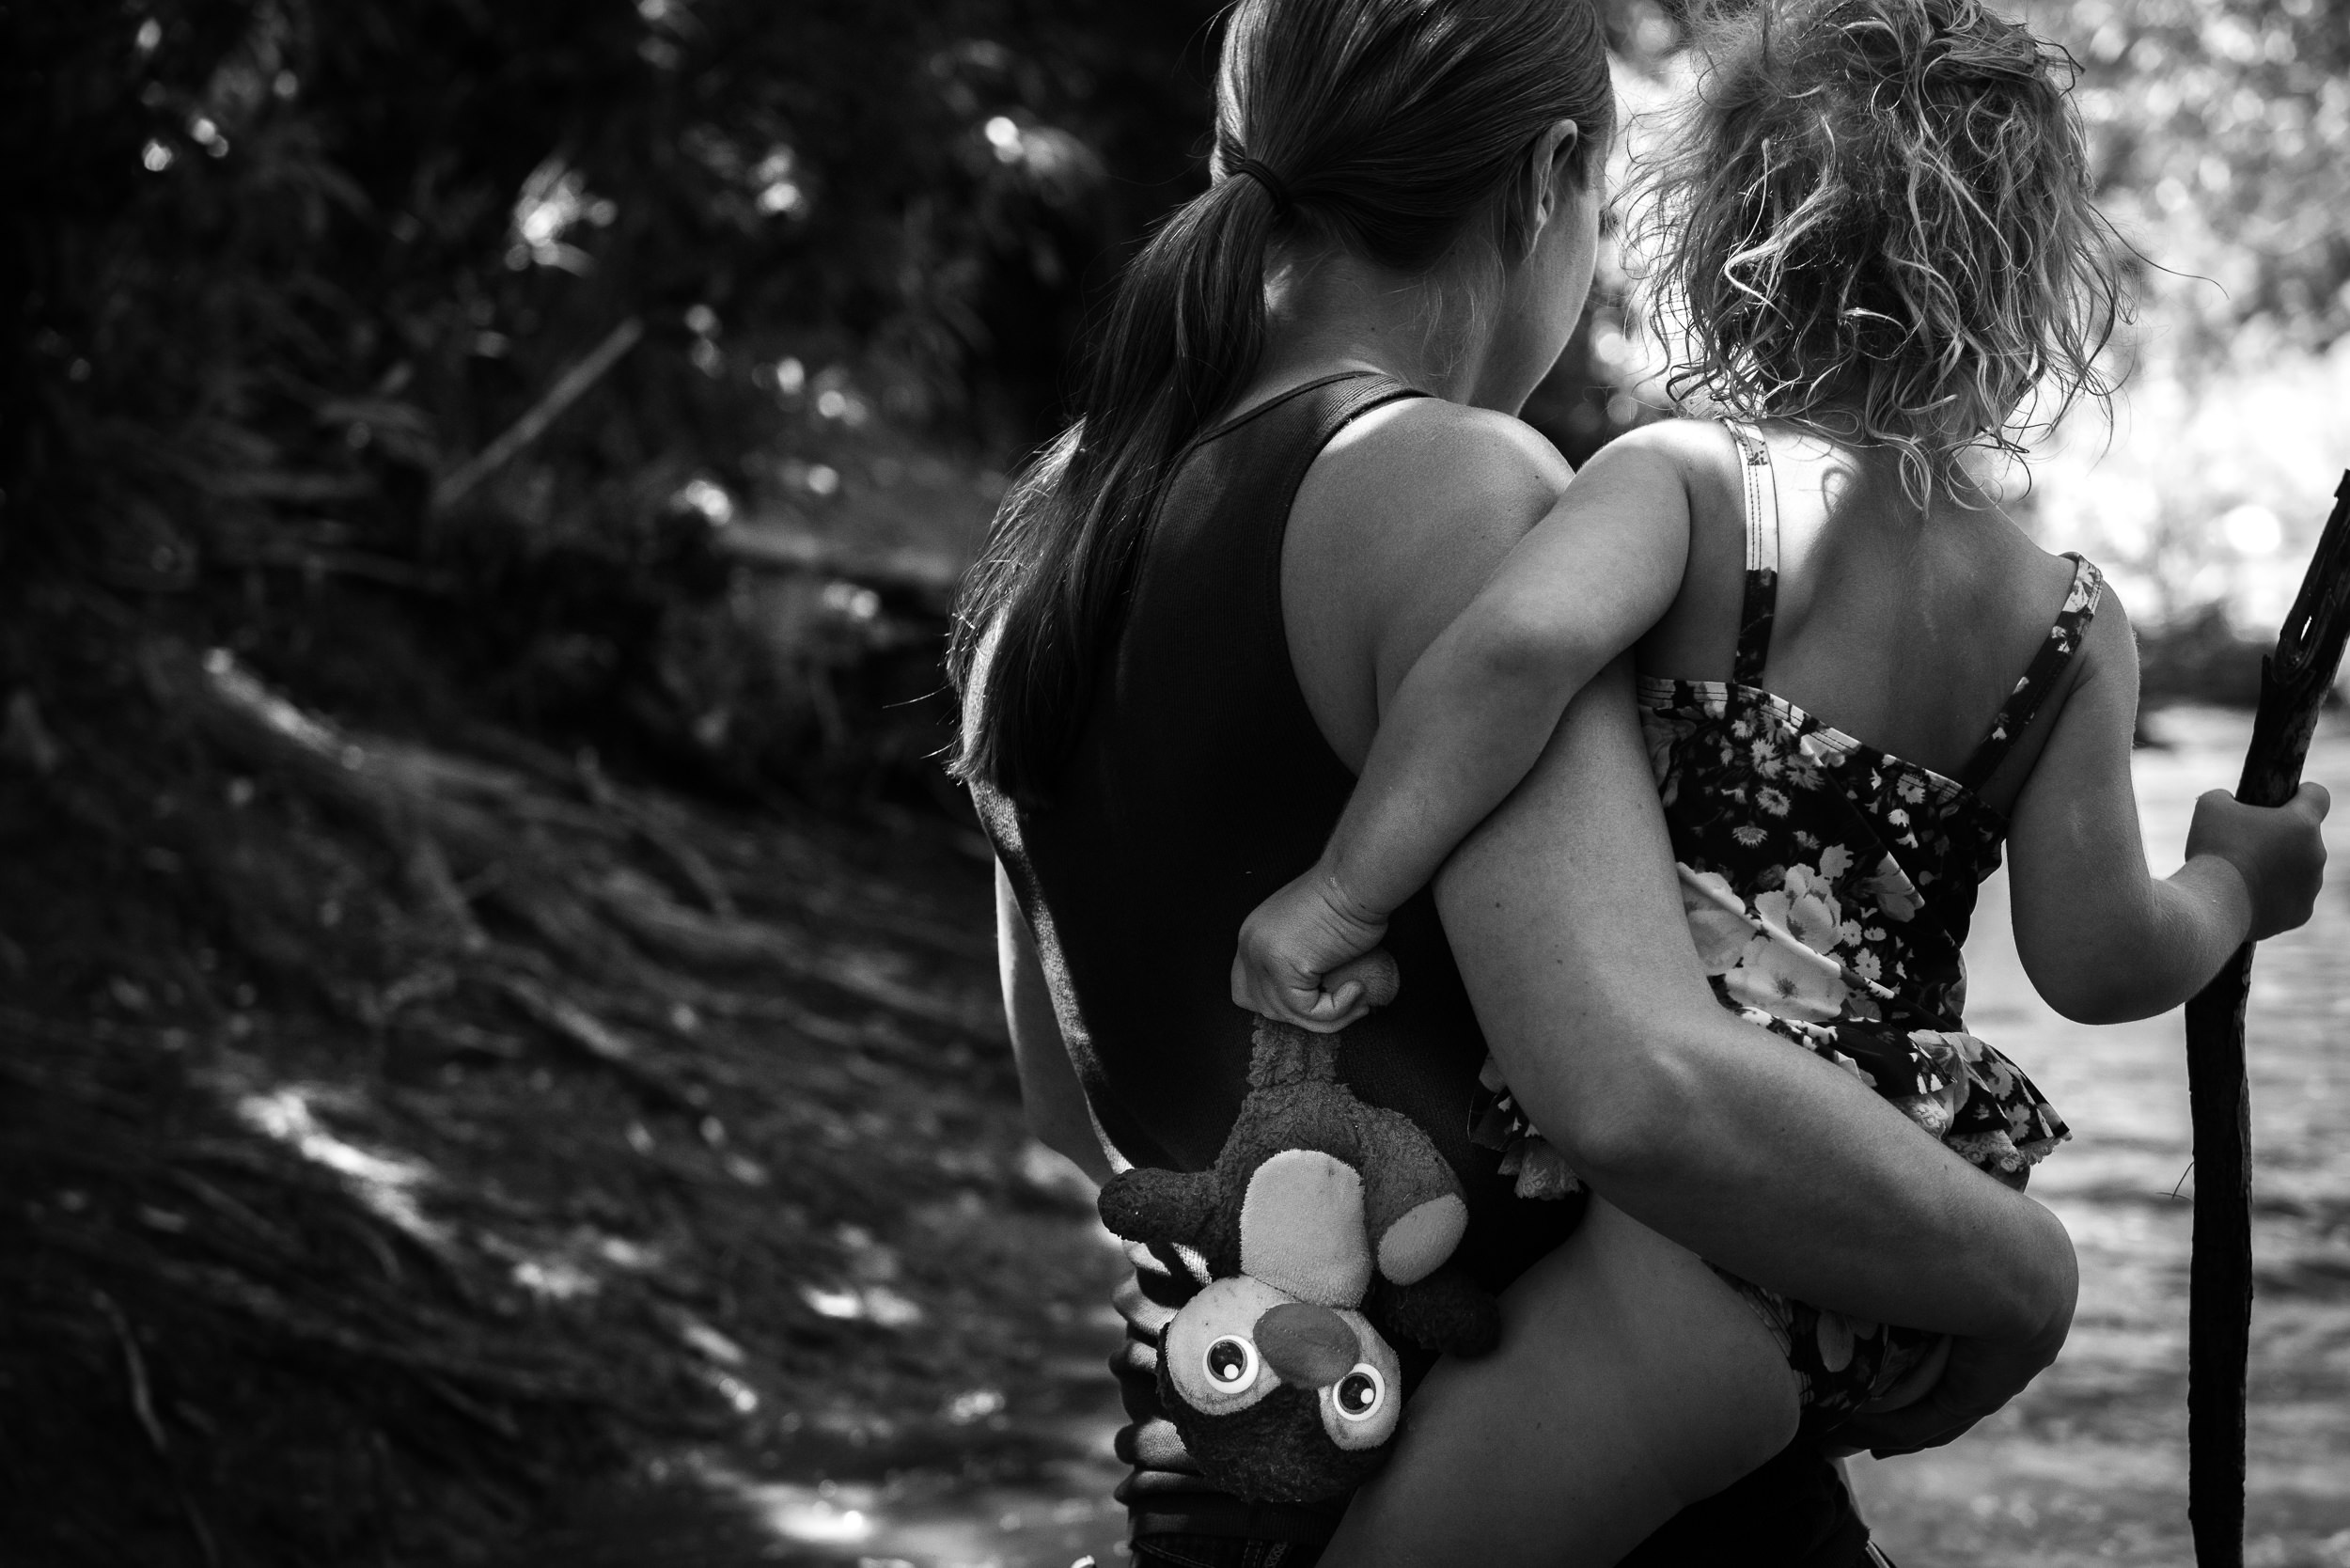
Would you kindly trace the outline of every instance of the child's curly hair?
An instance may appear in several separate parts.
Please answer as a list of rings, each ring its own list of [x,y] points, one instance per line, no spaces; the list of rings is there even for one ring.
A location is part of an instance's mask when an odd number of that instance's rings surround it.
[[[1649,301],[1668,341],[1670,395],[1702,394],[1738,415],[1788,421],[1837,439],[1899,449],[1905,489],[1921,504],[1935,483],[1954,480],[1966,447],[2022,452],[2021,436],[2052,428],[2080,396],[2106,402],[2114,385],[2095,362],[2128,306],[2118,260],[2125,246],[2093,204],[2085,136],[2070,94],[2073,58],[1976,0],[1762,0],[1730,14],[1698,19],[1701,86],[1675,145],[1648,170]]]

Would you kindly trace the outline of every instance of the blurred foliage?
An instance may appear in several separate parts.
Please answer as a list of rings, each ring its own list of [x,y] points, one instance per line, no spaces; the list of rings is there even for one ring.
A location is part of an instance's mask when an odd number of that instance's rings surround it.
[[[2140,319],[2117,348],[2129,373],[2114,430],[2079,418],[2037,470],[2032,502],[2049,543],[2088,551],[2107,567],[2141,625],[2179,643],[2176,658],[2150,647],[2149,687],[2232,700],[2291,599],[2350,448],[2350,10],[2322,0],[2030,0],[2029,19],[2072,50],[2081,66],[2077,96],[2091,132],[2103,204],[2144,258]],[[2251,639],[2229,655],[2240,673],[2222,680],[2209,656],[2219,627]]]
[[[888,0],[776,7],[744,0],[487,6],[469,0],[169,0],[46,9],[19,18],[18,146],[47,151],[23,170],[32,378],[73,433],[135,419],[170,434],[174,478],[293,461],[382,471],[430,467],[484,441],[565,364],[627,314],[644,313],[656,337],[574,446],[618,467],[699,431],[704,456],[726,463],[776,425],[757,368],[794,354],[813,380],[900,419],[1016,436],[1050,400],[1084,268],[1173,195],[1201,116],[1198,74],[1183,58],[1209,8]],[[290,412],[319,427],[306,443],[277,428]]]
[[[658,625],[682,596],[713,597],[727,574],[693,569],[713,525],[749,515],[823,513],[934,449],[978,482],[1050,424],[1090,270],[1196,180],[1210,7],[1015,0],[482,4],[482,0],[160,0],[12,9],[5,116],[11,195],[7,384],[0,391],[0,553],[12,573],[143,596],[242,583],[203,628],[266,659],[290,590],[323,576],[419,594],[419,611],[516,711],[616,709],[656,677]],[[443,516],[429,502],[433,484],[533,406],[566,369],[632,318],[646,339],[546,431]]]
[[[2246,323],[2261,322],[2295,348],[2322,349],[2350,330],[2350,12],[2328,0],[2029,0],[2028,19],[2073,51],[2083,69],[2077,95],[2092,133],[2103,200],[2150,260],[2174,275],[2151,279],[2163,325],[2179,333],[2178,350],[2199,358],[2225,353]]]

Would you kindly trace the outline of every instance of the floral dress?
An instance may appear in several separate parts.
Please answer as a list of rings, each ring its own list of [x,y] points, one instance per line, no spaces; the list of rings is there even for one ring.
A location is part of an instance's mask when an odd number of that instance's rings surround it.
[[[2019,1067],[1963,1027],[1966,979],[1962,953],[1980,884],[1998,868],[2008,823],[1976,794],[2027,728],[2079,648],[2101,594],[2101,574],[2080,557],[2063,607],[1979,748],[1956,776],[1945,776],[1856,740],[1762,688],[1777,588],[1778,515],[1769,449],[1750,427],[1730,426],[1741,447],[1747,538],[1744,612],[1731,682],[1641,678],[1642,721],[1676,855],[1684,904],[1700,960],[1724,1007],[1852,1072],[1966,1159],[2018,1188],[2033,1164],[2070,1136],[2065,1123]],[[1814,1411],[1850,1411],[1914,1365],[1935,1338],[1825,1313],[1725,1274],[1757,1307],[1788,1349]],[[1473,1136],[1501,1149],[1524,1197],[1553,1196],[1572,1189],[1573,1175],[1518,1111],[1490,1062]]]

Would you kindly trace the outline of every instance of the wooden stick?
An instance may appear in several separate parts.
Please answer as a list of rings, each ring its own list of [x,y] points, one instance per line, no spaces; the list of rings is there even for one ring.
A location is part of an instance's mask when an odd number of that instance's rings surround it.
[[[442,478],[435,485],[431,497],[431,510],[437,514],[454,506],[489,476],[531,444],[643,337],[642,320],[632,317],[616,327],[583,359],[559,378],[542,398],[480,452]]]
[[[2196,1184],[2190,1275],[2189,1422],[2189,1513],[2199,1568],[2242,1568],[2245,1515],[2247,1368],[2252,1294],[2249,1114],[2245,1046],[2245,1021],[2253,949],[2248,942],[2186,1010]],[[2333,683],[2350,631],[2350,471],[2334,493],[2337,500],[2273,655],[2263,658],[2260,707],[2235,798],[2248,805],[2280,807],[2294,795],[2321,708]]]

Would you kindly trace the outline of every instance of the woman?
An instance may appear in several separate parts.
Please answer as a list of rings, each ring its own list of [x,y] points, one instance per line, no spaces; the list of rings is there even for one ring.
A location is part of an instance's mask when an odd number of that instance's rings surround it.
[[[1554,451],[1512,416],[1560,351],[1589,290],[1610,104],[1602,36],[1584,0],[1247,0],[1231,17],[1220,77],[1214,185],[1167,222],[1123,280],[1076,424],[1022,477],[968,592],[953,666],[967,702],[962,765],[999,853],[1007,995],[1025,1088],[1040,1135],[1101,1175],[1117,1162],[1199,1169],[1213,1159],[1240,1099],[1250,1026],[1225,990],[1242,917],[1315,858],[1397,682],[1569,478]],[[1492,1356],[1444,1366],[1418,1387],[1397,1457],[1351,1509],[1247,1504],[1205,1483],[1154,1405],[1155,1336],[1188,1283],[1147,1256],[1124,1298],[1127,1486],[1141,1562],[1337,1562],[1537,1560],[1557,1487],[1538,1498],[1481,1494],[1477,1455],[1542,1444],[1545,1423],[1605,1421],[1641,1394],[1558,1352],[1653,1260],[1661,1276],[1681,1247],[1804,1301],[1960,1337],[1937,1391],[1859,1435],[1889,1449],[1943,1440],[2003,1401],[2055,1353],[2072,1308],[2072,1254],[2050,1216],[1916,1135],[1859,1083],[1738,1023],[1716,1005],[1696,964],[1622,670],[1576,701],[1534,776],[1389,929],[1404,993],[1348,1035],[1341,1067],[1359,1097],[1406,1113],[1434,1137],[1467,1188],[1472,1220],[1458,1259],[1504,1297],[1504,1341]],[[1854,1564],[1868,1548],[1834,1470],[1802,1440],[1780,1454],[1728,1455],[1748,1479],[1683,1514],[1627,1561]],[[1577,1231],[1577,1205],[1518,1203],[1462,1125],[1488,1044],[1524,1106],[1603,1203]],[[1627,1452],[1617,1471],[1557,1477],[1598,1499],[1627,1486],[1676,1497],[1681,1480]]]

